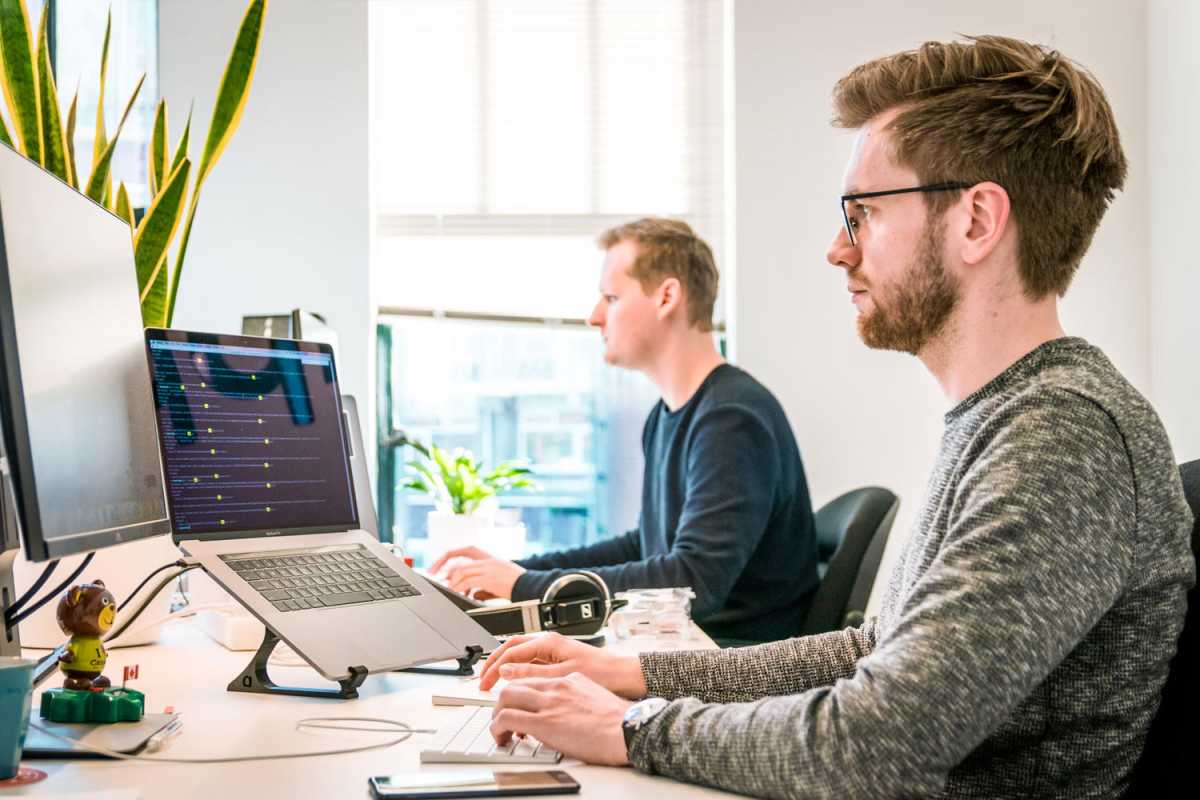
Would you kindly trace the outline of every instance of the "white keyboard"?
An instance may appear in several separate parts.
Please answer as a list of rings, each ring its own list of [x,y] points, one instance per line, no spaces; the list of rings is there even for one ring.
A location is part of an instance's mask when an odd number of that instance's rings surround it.
[[[493,763],[516,764],[554,764],[561,760],[562,754],[543,745],[530,737],[519,739],[514,736],[508,745],[501,747],[497,746],[489,730],[493,708],[484,706],[456,708],[452,720],[440,729],[432,748],[421,751],[420,757],[421,763]]]

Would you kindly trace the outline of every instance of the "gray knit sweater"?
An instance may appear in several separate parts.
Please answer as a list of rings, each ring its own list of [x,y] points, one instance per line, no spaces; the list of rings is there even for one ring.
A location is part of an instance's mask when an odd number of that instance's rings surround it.
[[[977,798],[1040,797],[1119,798],[1140,752],[1172,657],[1195,567],[1188,542],[1192,522],[1168,440],[1155,412],[1095,347],[1068,337],[1038,347],[947,414],[942,444],[915,527],[890,577],[878,617],[854,629],[735,650],[644,654],[640,660],[650,694],[675,700],[634,737],[629,758],[641,770],[764,797],[843,798],[930,797]]]

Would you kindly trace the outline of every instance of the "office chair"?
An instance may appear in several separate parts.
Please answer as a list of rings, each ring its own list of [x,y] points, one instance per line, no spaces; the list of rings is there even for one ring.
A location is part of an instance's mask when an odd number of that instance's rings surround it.
[[[890,530],[899,505],[899,498],[889,490],[878,487],[866,487],[847,492],[826,504],[815,513],[815,524],[818,542],[818,569],[822,579],[802,628],[801,635],[820,633],[860,624],[864,618],[865,610]]]
[[[1143,753],[1134,770],[1127,798],[1152,798],[1165,800],[1196,797],[1195,770],[1196,751],[1195,743],[1200,726],[1200,611],[1200,584],[1189,591],[1184,625],[1156,716],[1152,721]],[[1187,500],[1196,519],[1191,538],[1193,556],[1200,552],[1200,460],[1185,463],[1180,468]]]

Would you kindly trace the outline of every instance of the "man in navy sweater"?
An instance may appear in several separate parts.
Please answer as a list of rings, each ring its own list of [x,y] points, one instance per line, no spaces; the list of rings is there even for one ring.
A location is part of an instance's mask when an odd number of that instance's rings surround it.
[[[650,217],[606,231],[598,240],[606,252],[598,301],[589,321],[604,336],[606,363],[644,372],[663,395],[647,419],[642,435],[645,466],[639,527],[622,536],[586,546],[509,563],[474,547],[449,551],[431,566],[435,573],[450,565],[446,580],[458,591],[476,590],[516,600],[537,598],[563,572],[582,567],[598,573],[613,591],[642,588],[689,586],[696,592],[692,615],[710,636],[730,643],[776,640],[797,634],[818,583],[816,541],[811,504],[799,452],[786,416],[774,395],[744,371],[724,362],[714,345],[712,316],[719,278],[710,248],[684,222]]]

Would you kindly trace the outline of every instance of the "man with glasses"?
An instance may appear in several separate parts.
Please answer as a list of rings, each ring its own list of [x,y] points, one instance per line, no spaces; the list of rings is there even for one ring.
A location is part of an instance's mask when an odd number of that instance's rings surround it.
[[[1121,797],[1128,787],[1174,653],[1195,568],[1189,546],[1191,519],[1167,437],[1156,414],[1096,347],[1063,332],[1057,308],[1127,167],[1111,110],[1095,78],[1058,53],[1014,39],[988,36],[955,43],[933,43],[856,67],[834,88],[836,119],[859,132],[846,173],[841,227],[828,250],[828,261],[845,272],[865,344],[915,354],[936,378],[950,406],[938,457],[914,528],[888,581],[878,615],[857,628],[731,651],[651,653],[629,659],[552,636],[509,642],[488,660],[481,686],[508,677],[491,728],[499,740],[528,733],[573,756],[766,797]]]

